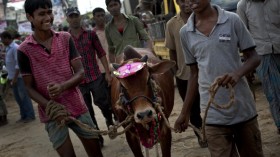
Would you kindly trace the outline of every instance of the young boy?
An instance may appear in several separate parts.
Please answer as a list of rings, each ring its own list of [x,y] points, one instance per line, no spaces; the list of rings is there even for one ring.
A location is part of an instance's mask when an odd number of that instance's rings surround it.
[[[92,101],[99,107],[106,121],[108,129],[110,125],[114,125],[112,118],[112,110],[110,100],[107,89],[110,84],[112,79],[110,73],[109,67],[105,52],[101,44],[95,31],[87,30],[81,27],[81,22],[82,16],[81,18],[80,12],[77,7],[72,7],[67,9],[66,13],[67,17],[67,21],[69,24],[69,32],[71,35],[76,47],[82,58],[82,62],[85,70],[85,78],[79,86],[81,92],[83,96],[93,122],[96,126],[99,131],[98,123],[96,119]],[[101,74],[100,67],[104,68],[104,75]],[[100,134],[101,147],[103,144],[103,139]],[[102,65],[99,67],[97,60],[101,61]]]
[[[58,103],[64,106],[65,110],[73,117],[88,125],[95,127],[91,119],[82,96],[77,86],[84,79],[84,71],[80,56],[76,49],[69,33],[63,32],[55,32],[51,29],[53,20],[52,5],[51,0],[26,0],[24,6],[27,18],[31,23],[33,30],[33,34],[27,37],[18,49],[18,54],[19,66],[27,89],[32,99],[38,103],[40,119],[45,125],[46,130],[54,147],[60,156],[75,156],[74,149],[69,136],[68,128],[71,128],[75,132],[82,142],[88,155],[88,156],[103,157],[100,147],[97,134],[91,133],[85,131],[74,123],[67,123],[60,127],[61,122],[67,117],[60,116],[53,120],[48,117],[45,110],[50,101]]]
[[[185,25],[188,19],[192,12],[192,11],[189,6],[189,0],[176,0],[176,2],[180,8],[180,13],[175,16],[168,21],[166,27],[166,31],[165,36],[166,34],[165,43],[166,47],[169,49],[170,59],[175,61],[176,65],[174,73],[176,74],[176,80],[177,88],[182,99],[184,102],[186,94],[188,85],[188,81],[190,73],[190,68],[185,63],[184,56],[180,40],[180,36],[179,32],[181,28]],[[194,104],[191,109],[191,113],[190,120],[191,124],[198,128],[201,128],[202,124],[202,119],[200,115],[200,101],[199,94],[197,94],[197,96],[194,101]],[[195,133],[198,139],[199,144],[201,148],[207,147],[207,142],[203,141],[197,133]]]
[[[220,109],[210,106],[206,122],[206,136],[208,144],[208,148],[212,157],[230,157],[234,156],[249,157],[263,157],[261,135],[258,125],[256,109],[254,99],[244,76],[259,65],[260,60],[255,50],[255,44],[248,31],[241,20],[235,13],[231,13],[223,10],[220,7],[211,5],[209,0],[198,0],[194,1],[190,0],[190,6],[193,11],[193,13],[188,20],[187,24],[181,29],[180,33],[183,50],[184,51],[186,64],[190,65],[191,71],[187,93],[181,113],[175,123],[175,129],[179,132],[184,131],[188,125],[192,103],[196,95],[196,91],[199,89],[201,100],[201,107],[205,110],[209,97],[209,88],[216,78],[219,76],[218,83],[224,87],[229,84],[234,87],[235,97],[233,105],[228,109]],[[215,97],[215,101],[219,104],[225,104],[229,99],[229,93],[226,88],[220,88]],[[242,65],[238,50],[242,51],[249,59]]]

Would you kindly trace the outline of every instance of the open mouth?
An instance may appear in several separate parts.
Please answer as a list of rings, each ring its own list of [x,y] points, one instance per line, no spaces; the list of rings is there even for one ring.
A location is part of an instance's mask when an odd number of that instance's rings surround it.
[[[159,123],[159,119],[157,116],[153,118],[148,122],[146,123],[141,123],[140,125],[136,126],[136,129],[138,134],[140,138],[141,143],[144,147],[148,148],[152,148],[155,144],[156,143],[157,143],[160,136],[160,128]]]

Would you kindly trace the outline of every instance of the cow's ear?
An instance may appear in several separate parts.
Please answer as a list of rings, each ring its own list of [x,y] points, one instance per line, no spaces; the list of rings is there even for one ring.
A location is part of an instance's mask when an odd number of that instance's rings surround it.
[[[153,74],[160,74],[164,73],[169,70],[174,66],[175,66],[175,62],[173,61],[167,60],[165,60],[161,62],[153,65],[150,67],[149,68],[150,72]]]
[[[148,58],[148,56],[146,55],[141,58],[141,62],[147,62]]]

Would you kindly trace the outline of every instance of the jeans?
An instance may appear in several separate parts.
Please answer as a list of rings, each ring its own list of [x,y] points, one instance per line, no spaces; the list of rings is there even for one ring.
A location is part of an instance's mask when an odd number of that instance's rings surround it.
[[[12,86],[15,99],[20,108],[21,121],[22,120],[35,119],[35,115],[32,103],[30,98],[25,87],[24,82],[22,78],[18,78],[16,84]]]

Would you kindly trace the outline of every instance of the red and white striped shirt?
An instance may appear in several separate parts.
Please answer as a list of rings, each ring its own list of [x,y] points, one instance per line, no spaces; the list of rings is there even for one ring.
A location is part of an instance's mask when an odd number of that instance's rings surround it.
[[[22,53],[24,55],[18,55],[23,57],[27,56],[30,65],[22,64],[23,60],[19,58],[19,64],[22,75],[32,75],[34,80],[35,89],[43,96],[48,99],[50,99],[48,94],[47,87],[49,83],[60,83],[69,80],[73,75],[73,70],[72,72],[70,61],[76,59],[81,59],[80,55],[71,55],[69,41],[71,37],[69,33],[65,32],[53,32],[53,36],[52,43],[51,52],[47,53],[45,49],[38,43],[34,39],[32,35],[26,38],[26,40],[22,43],[18,49],[18,53]],[[76,87],[63,92],[55,101],[65,106],[71,116],[76,117],[88,111],[81,93],[77,87]],[[48,119],[45,113],[45,108],[38,106],[40,119],[43,122],[47,122]],[[31,70],[23,70],[27,68],[23,67],[24,66],[30,67]]]

